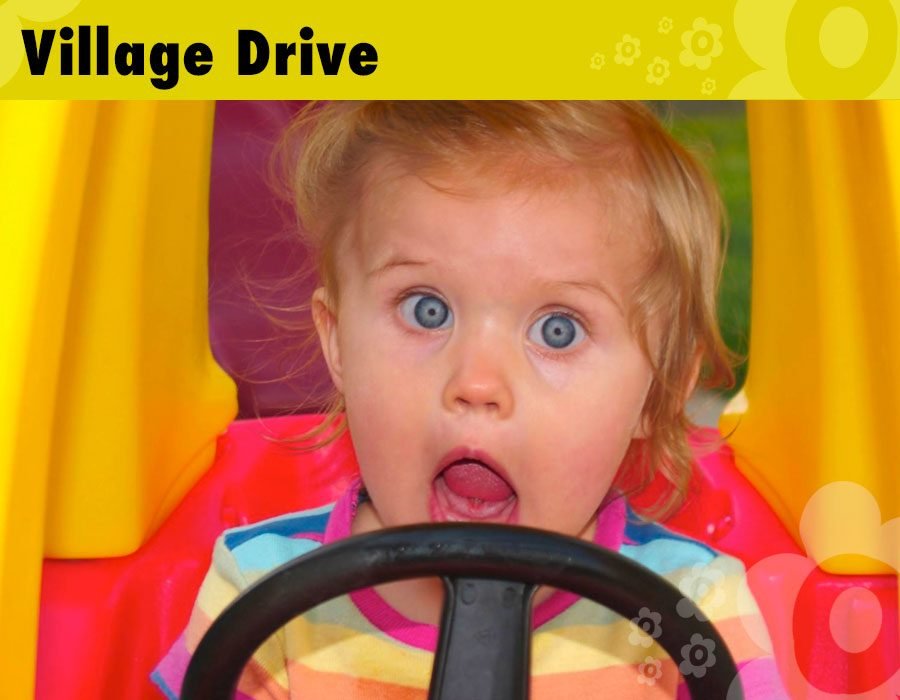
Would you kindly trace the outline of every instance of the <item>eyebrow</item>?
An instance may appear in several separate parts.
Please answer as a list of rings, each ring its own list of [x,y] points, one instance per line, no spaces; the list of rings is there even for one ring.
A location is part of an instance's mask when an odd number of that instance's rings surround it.
[[[624,317],[625,315],[625,310],[622,305],[612,292],[604,285],[600,282],[592,281],[562,280],[562,281],[553,281],[552,286],[557,287],[572,287],[585,291],[598,293],[607,298]]]
[[[409,258],[401,256],[393,256],[383,263],[375,267],[366,273],[368,278],[380,276],[393,269],[401,267],[420,267],[429,264],[429,261]]]

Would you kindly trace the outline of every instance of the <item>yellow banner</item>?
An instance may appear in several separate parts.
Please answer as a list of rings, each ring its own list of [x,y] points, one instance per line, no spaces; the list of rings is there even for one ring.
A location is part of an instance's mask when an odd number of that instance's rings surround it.
[[[508,98],[517,97],[570,98],[614,97],[644,99],[803,98],[900,98],[898,47],[899,0],[645,0],[629,3],[592,2],[571,6],[521,2],[502,8],[483,1],[460,0],[450,3],[409,3],[403,8],[370,2],[264,4],[226,0],[202,8],[193,3],[162,0],[141,7],[115,0],[0,0],[0,98],[191,98]]]

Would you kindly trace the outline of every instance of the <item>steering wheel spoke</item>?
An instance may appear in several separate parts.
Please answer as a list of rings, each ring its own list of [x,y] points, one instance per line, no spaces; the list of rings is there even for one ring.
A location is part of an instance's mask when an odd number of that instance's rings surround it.
[[[512,700],[525,700],[528,694],[531,610],[531,603],[536,586],[517,582],[489,579],[444,577],[446,595],[441,627],[441,634],[435,656],[429,700],[490,700],[497,698]]]

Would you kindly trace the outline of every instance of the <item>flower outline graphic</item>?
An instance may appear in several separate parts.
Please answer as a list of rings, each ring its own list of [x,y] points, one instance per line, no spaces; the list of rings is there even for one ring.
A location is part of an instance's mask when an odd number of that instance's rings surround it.
[[[694,676],[698,678],[703,678],[709,668],[715,665],[716,661],[715,650],[716,644],[712,639],[708,639],[698,633],[694,633],[688,644],[682,646],[681,653],[682,660],[679,664],[679,671],[685,676]]]

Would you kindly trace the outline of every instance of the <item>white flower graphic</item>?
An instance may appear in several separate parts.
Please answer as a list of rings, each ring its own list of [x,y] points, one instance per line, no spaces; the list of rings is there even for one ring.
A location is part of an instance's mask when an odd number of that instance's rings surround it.
[[[24,46],[21,31],[22,27],[20,17],[35,22],[46,22],[67,15],[81,0],[9,0],[5,4],[0,1],[0,85],[7,83],[19,70],[24,54]],[[36,28],[36,40],[39,41],[40,31]]]
[[[683,577],[678,583],[678,587],[685,596],[676,606],[676,610],[681,617],[688,618],[694,616],[702,620],[707,619],[705,614],[698,609],[694,610],[690,603],[693,602],[707,610],[713,610],[721,606],[726,600],[726,594],[724,586],[725,574],[714,567],[698,564],[692,567],[691,572]]]
[[[592,56],[590,62],[590,67],[595,70],[599,70],[603,68],[605,64],[605,55],[598,52],[595,52]]]
[[[729,98],[743,98],[764,95],[768,98],[791,99],[796,97],[854,99],[873,97],[893,97],[900,77],[900,64],[896,50],[890,48],[896,36],[900,5],[895,1],[829,4],[796,0],[736,0],[733,12],[733,24],[738,42],[747,55],[760,68],[744,76],[732,89]]]
[[[638,666],[638,683],[653,686],[662,675],[662,664],[660,660],[648,655],[643,663]]]
[[[720,41],[723,29],[720,25],[707,23],[706,18],[698,17],[693,22],[692,29],[682,33],[681,42],[684,47],[679,56],[680,63],[686,67],[695,66],[701,70],[709,69],[712,59],[722,54],[723,47]]]
[[[658,23],[658,32],[662,34],[669,34],[674,27],[673,20],[669,17],[662,17]]]
[[[863,485],[848,481],[835,481],[820,487],[808,501],[800,520],[800,537],[809,556],[791,553],[777,553],[759,560],[747,571],[747,580],[777,581],[778,611],[791,617],[810,575],[822,562],[850,555],[867,557],[870,561],[883,563],[888,570],[896,573],[900,568],[900,516],[884,521],[878,501]],[[852,614],[855,624],[883,615],[882,605],[869,589],[854,585],[847,585],[833,601],[828,620],[828,630],[834,643],[847,652],[860,652],[854,646],[861,640],[847,632],[847,616]],[[785,654],[779,657],[785,661],[783,677],[791,682],[792,697],[804,697],[816,700],[835,700],[851,696],[823,692],[811,683],[795,654]],[[738,601],[745,632],[761,648],[771,648],[769,633],[754,612],[756,604],[747,591]],[[900,668],[896,668],[876,687],[867,688],[865,693],[854,696],[861,698],[895,697],[900,690]],[[795,649],[797,632],[792,621],[779,634],[783,648]],[[840,530],[827,532],[824,528],[831,523],[840,523]]]
[[[670,76],[669,61],[656,55],[648,66],[646,79],[648,83],[660,85]]]
[[[660,613],[651,611],[648,607],[642,607],[639,611],[637,617],[631,619],[631,622],[637,627],[629,632],[629,643],[634,646],[640,646],[647,648],[651,646],[654,640],[659,638],[662,632],[661,621],[662,623],[662,617]]]
[[[633,65],[634,61],[641,56],[640,43],[640,39],[625,33],[621,41],[616,44],[616,52],[614,60],[618,64],[623,64],[629,66]]]
[[[711,78],[705,78],[701,84],[701,93],[705,95],[710,95],[714,93],[716,89],[716,83],[715,79]]]

